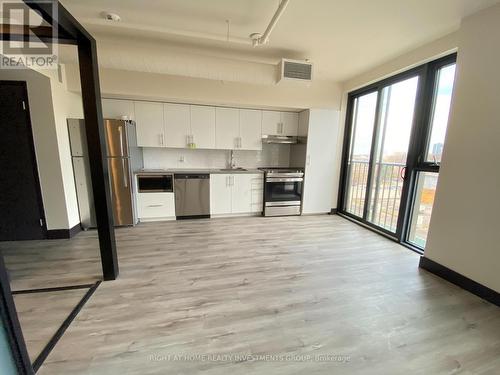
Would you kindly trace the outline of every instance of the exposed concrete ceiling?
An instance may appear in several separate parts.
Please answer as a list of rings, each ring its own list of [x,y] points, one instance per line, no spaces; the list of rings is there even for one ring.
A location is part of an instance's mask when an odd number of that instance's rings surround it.
[[[296,59],[310,59],[315,65],[315,79],[337,81],[344,81],[379,64],[458,29],[461,19],[500,0],[291,0],[273,32],[267,45],[253,48],[248,34],[264,31],[278,5],[278,0],[88,0],[62,0],[62,2],[78,20],[84,24],[100,43],[100,62],[105,67],[199,76],[206,76],[206,72],[181,72],[183,64],[180,56],[177,60],[178,70],[169,67],[174,59],[162,59],[161,51],[168,53],[177,52],[187,61],[194,56],[203,56],[211,59],[214,66],[220,61],[235,60],[260,65],[256,72],[263,69],[261,65],[276,64],[282,57]],[[156,49],[156,62],[124,51],[117,59],[117,50],[131,43],[144,52],[147,45],[151,51]],[[103,12],[115,12],[122,18],[119,22],[106,21],[102,16]],[[221,79],[225,76],[221,73],[206,78]]]

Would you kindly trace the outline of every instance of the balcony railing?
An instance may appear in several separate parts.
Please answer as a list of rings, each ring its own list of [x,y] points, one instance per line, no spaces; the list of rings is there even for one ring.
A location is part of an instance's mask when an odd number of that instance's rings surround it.
[[[383,228],[395,233],[397,224],[403,183],[402,173],[405,165],[401,163],[375,163],[373,173],[370,195],[370,199],[367,216],[368,221],[382,228]],[[365,206],[369,163],[368,161],[353,161],[349,163],[349,186],[347,196],[346,211],[352,214],[362,218]]]

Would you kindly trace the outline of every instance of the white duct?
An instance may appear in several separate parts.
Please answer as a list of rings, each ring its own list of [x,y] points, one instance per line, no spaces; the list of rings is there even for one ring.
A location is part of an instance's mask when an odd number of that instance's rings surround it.
[[[278,8],[272,18],[263,35],[259,33],[254,33],[250,35],[251,40],[252,38],[252,43],[254,47],[265,44],[269,41],[269,37],[270,35],[284,11],[289,1],[290,0],[282,0],[279,5]]]

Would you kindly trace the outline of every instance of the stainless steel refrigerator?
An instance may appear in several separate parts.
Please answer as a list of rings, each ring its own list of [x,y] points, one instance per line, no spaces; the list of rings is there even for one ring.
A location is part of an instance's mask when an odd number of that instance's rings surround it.
[[[136,224],[135,205],[135,200],[133,196],[132,174],[134,169],[142,169],[142,154],[137,146],[135,132],[135,124],[129,121],[106,119],[104,123],[106,136],[106,158],[108,163],[110,188],[112,195],[113,213],[115,226],[124,226]],[[81,223],[84,229],[96,227],[95,214],[91,183],[90,170],[86,140],[84,119],[68,119],[68,125],[74,173]]]

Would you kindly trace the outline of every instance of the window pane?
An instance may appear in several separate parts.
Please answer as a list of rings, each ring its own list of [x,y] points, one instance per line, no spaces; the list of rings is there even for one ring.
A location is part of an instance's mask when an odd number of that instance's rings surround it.
[[[441,160],[442,153],[448,121],[455,75],[455,69],[456,65],[452,64],[444,67],[438,71],[438,75],[433,106],[431,121],[431,133],[427,147],[426,155],[426,161],[439,163]]]
[[[367,220],[380,227],[395,233],[397,225],[403,186],[402,170],[406,166],[408,150],[413,122],[416,96],[419,78],[416,76],[386,87],[382,91],[382,102],[378,130],[371,186],[370,205]]]
[[[435,195],[438,178],[438,173],[426,172],[418,172],[417,181],[414,204],[410,224],[410,228],[408,241],[414,245],[423,249],[425,248],[429,226]]]
[[[355,99],[353,109],[353,115],[351,135],[351,140],[347,170],[347,190],[345,207],[345,211],[357,216],[362,217],[365,203],[365,196],[367,183],[368,171],[376,109],[378,93],[374,92],[359,97]]]

